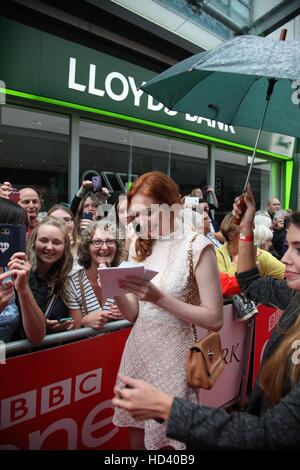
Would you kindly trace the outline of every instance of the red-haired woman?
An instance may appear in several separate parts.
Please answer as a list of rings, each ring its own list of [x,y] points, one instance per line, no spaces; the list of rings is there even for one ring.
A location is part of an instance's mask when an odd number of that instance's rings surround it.
[[[260,277],[256,261],[256,251],[253,244],[253,227],[255,212],[255,204],[252,190],[249,183],[245,197],[246,211],[243,215],[235,203],[233,215],[241,219],[239,227],[240,232],[237,280],[248,298],[258,303],[277,306],[283,313],[265,348],[261,363],[261,369],[251,395],[245,412],[228,413],[223,409],[217,409],[206,406],[196,406],[189,402],[174,398],[174,393],[168,395],[141,381],[121,376],[123,384],[129,386],[128,390],[115,388],[116,396],[113,401],[114,406],[124,407],[139,420],[155,418],[166,420],[168,436],[186,443],[191,449],[206,450],[300,450],[300,350],[299,346],[300,332],[300,258],[299,254],[300,236],[300,212],[292,213],[287,236],[289,247],[282,260],[286,267],[286,280],[277,280],[271,277]]]
[[[162,390],[196,402],[196,392],[187,385],[186,371],[186,360],[189,349],[194,340],[193,325],[198,325],[208,329],[217,330],[222,326],[222,311],[223,307],[218,270],[213,245],[202,235],[190,232],[182,233],[181,201],[178,187],[172,179],[160,172],[150,172],[143,175],[136,180],[128,196],[129,211],[141,228],[139,234],[130,248],[129,260],[159,271],[151,282],[135,277],[129,277],[119,284],[130,293],[115,298],[121,312],[128,320],[135,322],[125,347],[119,371],[124,375],[147,381]],[[115,426],[131,427],[131,444],[133,449],[159,449],[166,448],[185,449],[184,444],[166,438],[166,426],[153,420],[139,422],[132,418],[126,410],[116,408],[114,419]]]

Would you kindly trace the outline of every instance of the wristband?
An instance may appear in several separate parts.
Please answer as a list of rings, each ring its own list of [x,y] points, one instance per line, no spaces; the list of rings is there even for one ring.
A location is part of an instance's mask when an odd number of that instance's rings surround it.
[[[242,233],[240,233],[240,238],[239,236],[240,240],[241,240],[245,242],[253,242],[254,240],[253,234],[246,235]]]

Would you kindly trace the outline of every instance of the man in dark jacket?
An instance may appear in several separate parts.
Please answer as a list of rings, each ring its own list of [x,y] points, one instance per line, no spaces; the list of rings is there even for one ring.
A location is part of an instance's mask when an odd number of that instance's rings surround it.
[[[278,198],[274,198],[270,200],[269,199],[267,207],[267,211],[269,214],[272,220],[273,220],[274,214],[281,209],[281,203]]]

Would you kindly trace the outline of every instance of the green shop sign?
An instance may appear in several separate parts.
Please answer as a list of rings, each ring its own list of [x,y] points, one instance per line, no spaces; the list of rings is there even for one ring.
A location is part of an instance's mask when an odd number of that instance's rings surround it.
[[[148,121],[156,125],[168,128],[176,128],[189,133],[194,133],[205,139],[220,139],[230,145],[238,144],[253,147],[257,131],[250,129],[246,129],[229,126],[223,123],[193,115],[171,111],[138,88],[153,76],[153,72],[111,56],[7,19],[0,17],[0,80],[4,82],[8,93],[22,92],[25,96],[32,95],[42,97],[46,100],[54,100],[75,105],[87,107],[94,110],[117,114],[132,120]],[[259,145],[260,149],[286,157],[292,157],[295,138],[263,132]]]

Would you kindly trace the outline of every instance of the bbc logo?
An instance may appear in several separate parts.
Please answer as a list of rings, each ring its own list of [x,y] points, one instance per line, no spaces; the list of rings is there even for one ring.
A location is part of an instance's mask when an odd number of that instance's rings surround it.
[[[12,426],[34,418],[39,415],[43,415],[50,412],[68,405],[72,402],[76,402],[101,392],[102,369],[100,368],[76,376],[75,378],[67,378],[58,382],[47,385],[43,387],[39,390],[35,389],[13,396],[6,398],[1,401],[1,422],[0,429],[6,429]]]

